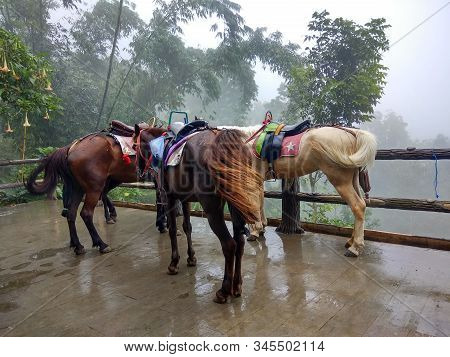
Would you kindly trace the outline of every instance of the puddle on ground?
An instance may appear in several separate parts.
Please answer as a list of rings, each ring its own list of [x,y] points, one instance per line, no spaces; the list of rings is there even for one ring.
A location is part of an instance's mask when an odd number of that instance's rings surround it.
[[[28,266],[32,263],[31,262],[27,262],[25,263],[24,263],[14,266],[9,269],[13,270],[19,270]]]
[[[70,273],[74,270],[72,269],[68,269],[64,270],[54,275],[54,277],[57,277],[68,274],[72,274]]]
[[[3,217],[11,215],[15,213],[16,211],[14,210],[10,210],[12,211],[0,211],[0,217]]]
[[[59,253],[67,250],[68,249],[64,247],[62,248],[55,248],[45,249],[36,253],[32,254],[30,257],[30,259],[37,260],[41,260],[47,258],[52,257]]]
[[[9,274],[0,275],[0,293],[5,293],[9,291],[21,288],[30,285],[32,280],[44,274],[51,272],[52,270],[48,271],[28,271]]]
[[[0,313],[6,313],[17,309],[20,306],[16,303],[12,302],[7,302],[3,303],[0,303]]]

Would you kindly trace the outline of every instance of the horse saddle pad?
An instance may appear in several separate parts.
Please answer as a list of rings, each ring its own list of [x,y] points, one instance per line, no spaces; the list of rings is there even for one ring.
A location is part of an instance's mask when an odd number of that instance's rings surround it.
[[[272,162],[282,156],[295,156],[298,152],[298,147],[302,136],[305,131],[310,128],[311,125],[309,119],[299,124],[288,126],[280,123],[272,122],[267,125],[261,134],[255,139],[253,148],[256,156],[269,162]]]
[[[189,139],[208,127],[203,125],[191,126],[185,130],[186,126],[194,123],[189,123],[179,131],[176,137],[165,135],[150,141],[150,148],[152,155],[152,167],[157,171],[163,164],[166,166],[176,166],[180,163],[183,153],[185,145]]]
[[[126,136],[121,136],[110,133],[106,134],[113,138],[117,144],[121,147],[122,153],[129,156],[133,156],[137,154],[133,148],[133,141],[132,137]]]

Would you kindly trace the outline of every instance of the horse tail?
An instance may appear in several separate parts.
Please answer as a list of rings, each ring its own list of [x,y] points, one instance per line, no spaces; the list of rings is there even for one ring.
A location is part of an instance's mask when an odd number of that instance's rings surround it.
[[[243,133],[237,130],[230,130],[226,129],[218,132],[214,140],[209,149],[205,151],[204,161],[215,183],[218,194],[240,211],[244,219],[249,223],[253,223],[257,221],[258,217],[263,178],[252,166],[252,155],[249,148],[244,144],[245,136]]]
[[[363,168],[372,166],[375,160],[377,149],[377,142],[374,135],[364,130],[356,129],[346,129],[349,131],[353,132],[356,139],[356,144],[350,148],[347,146],[342,144],[343,140],[337,141],[327,141],[325,140],[315,141],[312,145],[314,149],[322,154],[340,167],[351,168]]]
[[[70,181],[71,175],[67,160],[67,154],[70,146],[66,146],[57,150],[43,159],[43,160],[39,165],[31,174],[28,178],[25,184],[26,189],[32,194],[45,194],[54,190],[58,182],[58,177],[60,177],[65,183]],[[44,171],[44,178],[42,182],[38,183],[36,182],[37,176]]]

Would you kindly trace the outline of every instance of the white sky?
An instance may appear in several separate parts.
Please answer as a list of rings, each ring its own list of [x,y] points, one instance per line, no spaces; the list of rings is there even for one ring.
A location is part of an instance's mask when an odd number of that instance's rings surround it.
[[[389,68],[385,93],[376,109],[383,111],[392,110],[403,116],[409,125],[409,130],[417,137],[431,137],[441,132],[450,137],[450,6],[449,5],[385,53],[384,62]],[[449,1],[443,0],[357,0],[314,0],[236,0],[242,6],[241,13],[250,27],[267,27],[269,31],[280,30],[286,39],[302,45],[309,21],[313,12],[327,9],[333,17],[345,17],[360,23],[364,23],[375,17],[384,17],[392,27],[387,33],[392,44],[430,15]],[[200,20],[185,26],[185,40],[188,45],[204,48],[214,46],[216,41],[209,28],[213,21]],[[277,88],[281,81],[280,77],[256,65],[256,80],[259,87],[259,100],[268,100],[275,96]],[[138,13],[146,20],[150,17],[153,3],[147,0],[135,0]]]
[[[450,136],[450,3],[448,6],[390,49],[384,56],[384,64],[389,67],[385,93],[376,109],[384,112],[392,110],[401,115],[408,123],[410,132],[416,137],[424,138],[433,137],[439,133]],[[341,16],[363,24],[375,17],[384,17],[391,26],[387,34],[392,44],[449,1],[446,0],[299,0],[233,0],[241,5],[241,13],[249,27],[266,27],[270,32],[278,30],[282,32],[285,39],[302,45],[312,13],[326,8],[334,18]],[[217,45],[217,40],[209,30],[213,20],[206,21],[201,19],[184,26],[184,37],[187,45],[203,48],[211,47]],[[257,64],[255,68],[260,100],[266,101],[276,96],[278,87],[281,82],[281,78]],[[150,18],[154,5],[152,0],[133,0],[136,5],[136,10],[146,22]],[[87,4],[94,4],[95,0],[89,0]]]

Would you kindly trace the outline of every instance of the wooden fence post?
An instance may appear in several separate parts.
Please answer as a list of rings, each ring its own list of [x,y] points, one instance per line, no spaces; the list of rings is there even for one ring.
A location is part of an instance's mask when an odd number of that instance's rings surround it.
[[[281,223],[276,230],[277,232],[290,234],[295,233],[300,234],[305,232],[301,227],[300,222],[300,202],[298,201],[297,194],[299,191],[299,178],[293,179],[282,179],[282,216]]]

